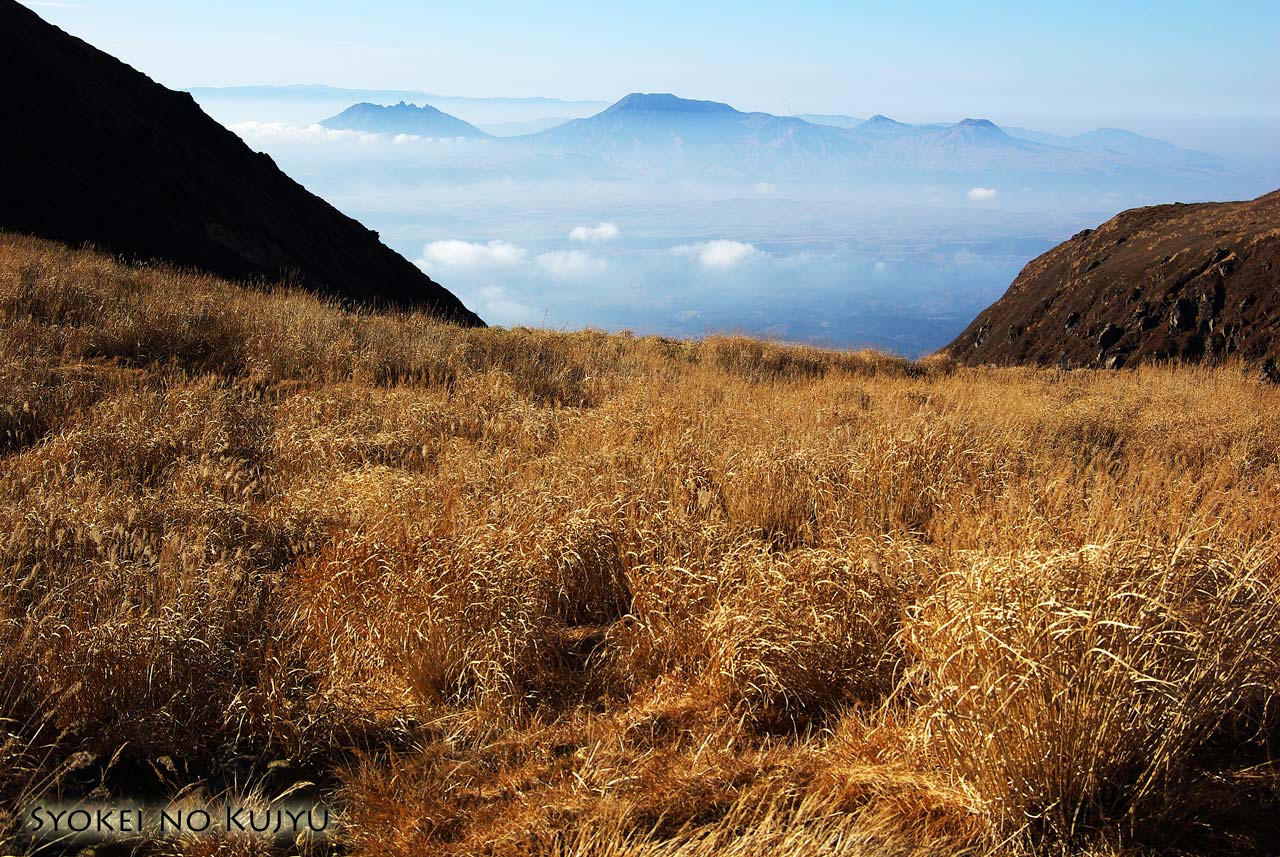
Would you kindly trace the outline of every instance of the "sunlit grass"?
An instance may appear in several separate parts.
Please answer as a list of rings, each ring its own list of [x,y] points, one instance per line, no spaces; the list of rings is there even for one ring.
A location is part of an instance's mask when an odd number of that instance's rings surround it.
[[[86,769],[111,793],[131,786],[123,770],[153,770],[171,791],[208,780],[259,782],[281,762],[333,790],[347,819],[340,845],[356,854],[878,854],[1265,850],[1280,833],[1274,753],[1280,624],[1276,527],[1280,498],[1280,392],[1233,368],[1149,368],[1119,373],[973,370],[725,336],[697,342],[598,333],[453,328],[422,316],[350,313],[295,292],[264,294],[187,272],[130,268],[93,254],[8,235],[0,245],[0,801],[10,814],[34,794],[87,790]],[[200,842],[163,845],[189,854],[215,847]]]

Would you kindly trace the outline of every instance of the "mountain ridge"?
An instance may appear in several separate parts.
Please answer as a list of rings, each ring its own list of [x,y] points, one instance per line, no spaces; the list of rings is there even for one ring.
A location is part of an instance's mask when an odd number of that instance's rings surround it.
[[[564,153],[592,156],[616,165],[650,171],[669,171],[701,166],[718,173],[753,172],[771,176],[843,174],[869,169],[913,170],[965,173],[997,171],[1113,175],[1125,169],[1194,176],[1204,174],[1203,166],[1189,166],[1196,158],[1156,158],[1148,162],[1143,159],[1157,142],[1171,151],[1183,151],[1160,141],[1118,152],[1099,145],[1071,147],[1015,136],[986,118],[965,118],[953,124],[910,125],[878,113],[861,122],[826,125],[799,117],[740,111],[725,103],[682,99],[670,93],[636,93],[628,94],[595,115],[508,140]]]
[[[1280,358],[1280,189],[1249,201],[1148,206],[1124,211],[1094,229],[1086,229],[1029,263],[999,300],[981,313],[943,352],[965,364],[1013,364],[1117,367],[1164,361],[1218,362],[1231,357],[1262,365],[1280,381],[1276,368]]]

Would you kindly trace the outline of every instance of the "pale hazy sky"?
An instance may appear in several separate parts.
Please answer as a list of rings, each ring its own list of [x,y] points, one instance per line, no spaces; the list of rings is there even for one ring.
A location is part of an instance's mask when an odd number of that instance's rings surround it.
[[[356,88],[420,89],[443,94],[529,96],[611,100],[632,91],[664,91],[777,113],[884,113],[909,121],[983,117],[1066,132],[1113,124],[1192,143],[1216,142],[1263,152],[1280,137],[1280,4],[1274,0],[1127,2],[840,2],[804,0],[773,4],[655,0],[627,5],[586,1],[452,3],[225,0],[196,4],[166,0],[92,0],[30,3],[45,18],[137,67],[168,86],[317,83]]]

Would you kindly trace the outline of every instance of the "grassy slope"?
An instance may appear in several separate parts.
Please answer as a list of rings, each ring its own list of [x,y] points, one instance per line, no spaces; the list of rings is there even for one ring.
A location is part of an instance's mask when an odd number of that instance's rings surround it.
[[[412,316],[353,315],[296,292],[264,296],[188,272],[130,269],[93,254],[8,235],[0,238],[0,712],[0,807],[18,808],[32,792],[200,788],[276,789],[280,761],[336,790],[348,818],[342,845],[359,854],[495,853],[630,854],[904,853],[1261,849],[1277,835],[1274,741],[1280,623],[1276,530],[1280,483],[1280,393],[1233,369],[1151,368],[1122,373],[962,370],[725,337],[696,343],[585,332],[462,330]],[[209,842],[165,845],[185,853],[213,852]]]

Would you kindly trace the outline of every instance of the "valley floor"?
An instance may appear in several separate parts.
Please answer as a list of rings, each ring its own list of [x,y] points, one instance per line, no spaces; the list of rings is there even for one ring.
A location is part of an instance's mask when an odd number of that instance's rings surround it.
[[[1280,699],[1280,391],[1239,368],[1147,368],[1113,373],[967,369],[728,337],[695,342],[584,332],[454,329],[415,315],[354,314],[290,291],[263,295],[190,272],[128,268],[101,255],[0,235],[0,841],[21,850],[25,808],[40,799],[265,799],[302,782],[342,815],[328,848],[360,855],[495,854],[597,855],[1266,852],[1280,837]],[[163,854],[261,853],[263,840],[192,837],[152,843]]]

